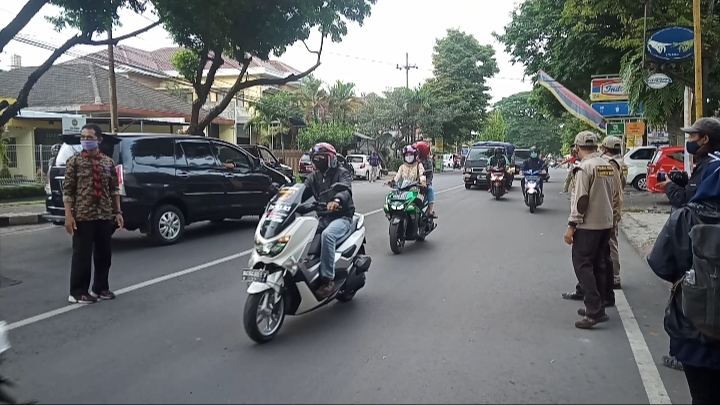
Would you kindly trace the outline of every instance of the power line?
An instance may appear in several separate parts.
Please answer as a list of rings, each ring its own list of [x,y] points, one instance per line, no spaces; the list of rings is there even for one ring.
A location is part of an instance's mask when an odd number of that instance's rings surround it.
[[[400,66],[398,63],[395,67],[399,70],[405,70],[406,76],[406,88],[409,88],[409,70],[412,69],[418,69],[417,65],[410,65],[409,62],[409,54],[410,53],[406,52],[406,61],[404,66]]]

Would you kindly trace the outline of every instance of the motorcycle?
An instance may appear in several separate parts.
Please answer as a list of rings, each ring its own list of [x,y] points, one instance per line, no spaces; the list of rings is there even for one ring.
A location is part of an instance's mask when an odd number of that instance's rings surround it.
[[[255,232],[255,246],[248,263],[248,268],[242,270],[242,280],[249,283],[243,318],[244,329],[249,337],[257,343],[267,343],[277,335],[287,315],[299,315],[311,312],[333,301],[349,302],[365,284],[367,272],[371,264],[371,258],[365,255],[366,233],[363,215],[357,213],[353,216],[350,231],[336,242],[335,255],[335,288],[331,295],[325,298],[318,296],[316,292],[320,282],[321,235],[318,231],[319,217],[329,214],[326,203],[316,201],[303,204],[302,200],[306,187],[303,183],[282,187],[268,204]],[[328,191],[340,192],[348,189],[347,185],[336,183]],[[314,216],[306,215],[315,212]]]
[[[534,213],[537,207],[543,204],[544,197],[538,186],[538,183],[541,178],[541,171],[537,170],[528,170],[524,172],[525,184],[524,191],[525,203],[530,208],[530,212]]]
[[[1,376],[0,377],[0,404],[34,404],[38,401],[23,402],[19,402],[6,391],[4,387],[13,387],[14,383],[10,380]],[[4,353],[11,347],[8,338],[8,327],[6,322],[0,320],[0,365],[4,360]]]
[[[403,178],[395,189],[386,196],[386,202],[383,208],[386,216],[390,222],[389,229],[390,248],[394,254],[398,254],[402,252],[406,241],[410,240],[423,241],[437,226],[433,219],[427,216],[427,212],[428,204],[427,199],[420,199],[417,189],[420,183],[416,181],[409,181]]]
[[[541,176],[543,180],[545,183],[549,182],[550,178],[550,174],[549,172],[547,163],[543,166]]]
[[[490,190],[492,195],[498,200],[506,193],[505,171],[503,168],[495,166],[489,170],[490,174]]]

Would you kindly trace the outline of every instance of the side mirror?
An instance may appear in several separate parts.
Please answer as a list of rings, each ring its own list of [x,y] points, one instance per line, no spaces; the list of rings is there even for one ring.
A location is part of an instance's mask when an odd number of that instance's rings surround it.
[[[346,184],[340,183],[334,183],[331,188],[333,191],[338,192],[348,191],[349,189],[349,188]]]

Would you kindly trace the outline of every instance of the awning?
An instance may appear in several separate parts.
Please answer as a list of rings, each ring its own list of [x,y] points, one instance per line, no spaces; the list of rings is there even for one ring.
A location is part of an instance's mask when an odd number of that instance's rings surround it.
[[[570,91],[543,71],[541,69],[537,75],[537,82],[551,92],[563,106],[570,113],[577,118],[591,125],[604,133],[606,132],[606,124],[603,117],[589,105],[576,95]]]

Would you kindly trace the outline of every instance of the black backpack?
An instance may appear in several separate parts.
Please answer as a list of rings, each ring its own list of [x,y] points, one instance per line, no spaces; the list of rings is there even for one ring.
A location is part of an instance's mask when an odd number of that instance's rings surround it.
[[[688,272],[682,282],[682,307],[683,313],[697,330],[709,340],[720,341],[720,225],[698,224],[693,227],[689,233],[692,245],[693,261],[693,269]]]

